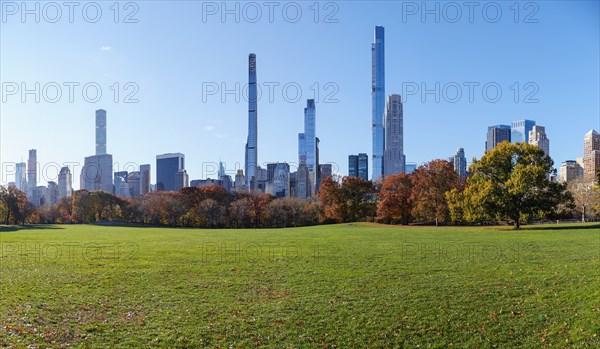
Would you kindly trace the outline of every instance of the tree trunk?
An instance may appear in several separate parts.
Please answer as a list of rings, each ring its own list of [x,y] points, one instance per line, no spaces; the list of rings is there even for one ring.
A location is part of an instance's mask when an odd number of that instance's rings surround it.
[[[520,224],[519,219],[516,219],[514,223],[514,225],[513,229],[515,230],[519,230],[520,228]]]

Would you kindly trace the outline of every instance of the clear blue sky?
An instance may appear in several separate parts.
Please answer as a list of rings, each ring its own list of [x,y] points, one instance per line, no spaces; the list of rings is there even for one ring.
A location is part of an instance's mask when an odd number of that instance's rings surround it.
[[[230,93],[224,103],[220,94],[202,97],[205,83],[225,84],[230,89],[246,85],[248,53],[256,53],[259,85],[263,87],[263,97],[259,102],[259,163],[297,160],[297,134],[303,130],[303,108],[318,84],[317,115],[317,135],[321,140],[320,161],[337,163],[341,174],[347,174],[347,154],[362,152],[371,153],[371,45],[375,24],[386,27],[386,94],[403,93],[403,85],[448,86],[446,97],[440,90],[440,103],[436,103],[435,96],[406,95],[404,110],[405,150],[407,161],[420,163],[453,155],[457,147],[464,147],[468,159],[482,156],[487,126],[528,118],[546,127],[555,164],[583,155],[583,135],[591,128],[600,129],[599,6],[597,1],[568,1],[520,2],[518,17],[512,2],[479,3],[470,19],[469,10],[461,1],[461,16],[457,18],[456,8],[439,1],[441,19],[436,23],[435,15],[410,14],[423,2],[365,1],[321,2],[316,24],[314,2],[298,2],[303,15],[293,24],[296,8],[285,2],[276,3],[271,24],[268,6],[261,2],[262,16],[252,23],[257,11],[240,2],[240,24],[231,14],[221,21],[221,3],[144,1],[120,10],[118,23],[114,23],[113,2],[99,2],[103,14],[97,23],[88,23],[95,15],[95,8],[87,7],[88,17],[81,16],[84,2],[74,9],[73,24],[69,20],[69,9],[63,6],[61,19],[51,24],[57,9],[41,7],[40,24],[29,14],[23,23],[21,13],[2,0],[0,75],[4,88],[25,82],[29,88],[54,82],[63,85],[59,103],[49,103],[43,98],[54,99],[55,89],[50,85],[38,104],[30,94],[23,104],[20,91],[15,95],[6,95],[1,107],[0,162],[27,161],[27,149],[37,148],[39,164],[77,162],[94,153],[94,110],[102,108],[108,111],[108,152],[114,155],[115,171],[129,162],[155,165],[155,155],[170,152],[184,152],[190,180],[211,175],[204,164],[223,160],[230,172],[243,163],[247,128],[247,101]],[[91,81],[102,87],[102,99],[95,104],[83,99],[81,87]],[[491,82],[502,89],[501,99],[493,104],[482,97],[482,87]],[[124,104],[126,82],[133,82],[138,86],[137,103]],[[73,103],[69,103],[66,82],[77,82]],[[446,101],[456,96],[452,82],[462,86],[462,95],[455,104]],[[114,103],[111,85],[120,82],[120,103]],[[469,102],[467,82],[477,82],[473,103]],[[523,103],[537,85],[536,103]],[[138,23],[123,23],[127,14],[134,12]],[[294,102],[294,85],[302,88],[300,101]],[[268,100],[268,83],[275,83],[273,101]],[[514,102],[514,82],[519,83],[519,102]],[[335,88],[335,103],[323,103]],[[51,181],[57,166],[51,166],[45,171]],[[77,189],[81,166],[73,173]],[[3,168],[1,182],[11,181]],[[497,4],[503,13],[494,22]],[[338,23],[324,23],[327,15],[338,12],[329,17]],[[284,99],[282,86],[291,85]],[[494,89],[488,89],[488,99],[494,97]],[[429,10],[437,3],[428,2]]]

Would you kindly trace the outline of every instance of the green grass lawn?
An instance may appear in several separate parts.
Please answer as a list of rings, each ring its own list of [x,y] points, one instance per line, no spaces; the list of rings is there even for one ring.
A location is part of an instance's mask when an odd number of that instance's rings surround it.
[[[398,227],[369,224],[355,224],[267,230],[206,230],[92,226],[43,226],[21,229],[0,226],[0,347],[30,348],[65,347],[96,348],[253,348],[412,348],[419,347],[494,348],[541,347],[600,348],[600,226],[579,224],[526,227],[518,232],[509,228],[419,227]]]

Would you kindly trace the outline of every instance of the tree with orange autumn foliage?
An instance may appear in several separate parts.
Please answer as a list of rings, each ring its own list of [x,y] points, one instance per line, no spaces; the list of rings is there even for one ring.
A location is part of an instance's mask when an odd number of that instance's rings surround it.
[[[387,176],[383,181],[377,196],[379,200],[377,208],[377,219],[385,223],[400,223],[404,225],[408,224],[412,218],[411,214],[414,206],[413,185],[411,175],[403,174]]]
[[[330,176],[322,181],[318,197],[320,199],[324,215],[325,221],[352,222],[359,221],[372,220],[375,215],[376,209],[376,199],[374,193],[374,187],[372,182],[356,177],[343,177],[340,184],[339,179]]]
[[[445,160],[434,160],[418,167],[412,175],[414,207],[412,211],[415,218],[422,221],[445,223],[449,221],[450,217],[446,194],[453,189],[457,189],[461,187],[461,183],[458,175],[454,170],[453,165],[449,162]]]

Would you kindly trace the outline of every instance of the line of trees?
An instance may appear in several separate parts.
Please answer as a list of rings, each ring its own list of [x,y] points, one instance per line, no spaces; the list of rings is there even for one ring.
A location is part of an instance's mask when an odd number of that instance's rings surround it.
[[[178,227],[227,228],[290,227],[312,225],[320,223],[320,207],[317,201],[304,201],[294,198],[276,198],[267,194],[229,193],[222,187],[214,185],[205,187],[188,187],[176,192],[156,191],[134,199],[126,199],[101,191],[78,190],[69,198],[63,198],[56,205],[40,208],[29,220],[43,223],[104,223],[113,222]]]
[[[354,177],[329,177],[323,180],[316,198],[306,201],[293,198],[275,198],[271,195],[228,192],[221,186],[189,187],[176,192],[152,192],[135,199],[125,199],[105,192],[81,190],[75,192],[71,198],[63,198],[56,205],[36,209],[27,199],[26,195],[13,187],[0,187],[0,222],[5,224],[44,223],[81,223],[118,222],[164,226],[215,228],[241,228],[290,227],[341,222],[374,221],[390,224],[424,223],[429,224],[495,224],[501,222],[513,224],[515,229],[532,220],[580,217],[600,212],[600,171],[595,185],[578,182],[571,183],[568,189],[566,185],[547,180],[552,172],[553,161],[537,147],[523,143],[512,144],[504,142],[471,164],[469,178],[459,178],[450,162],[443,160],[434,160],[419,167],[412,174],[400,174],[386,177],[382,182],[373,182]]]

